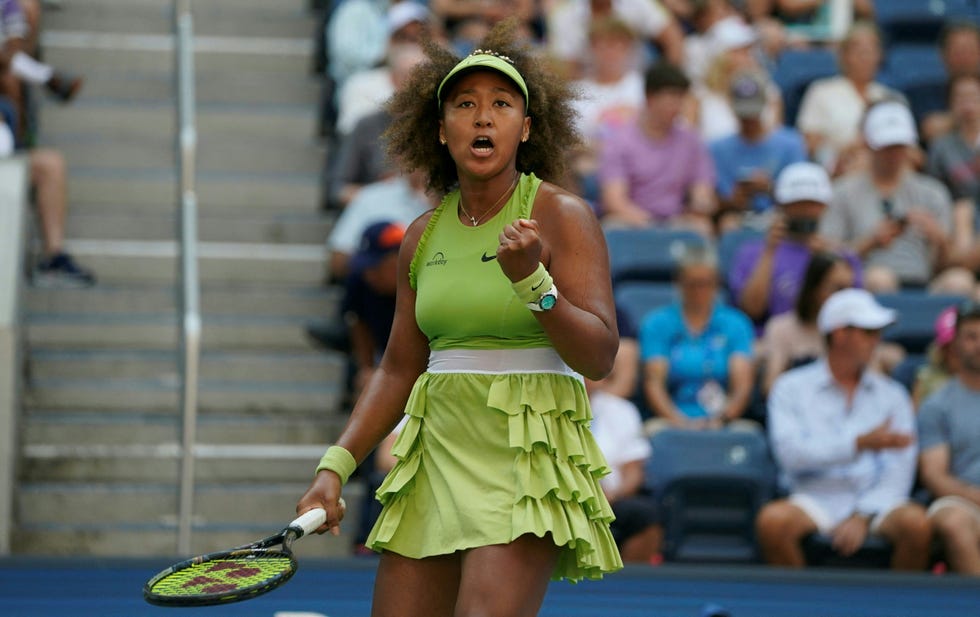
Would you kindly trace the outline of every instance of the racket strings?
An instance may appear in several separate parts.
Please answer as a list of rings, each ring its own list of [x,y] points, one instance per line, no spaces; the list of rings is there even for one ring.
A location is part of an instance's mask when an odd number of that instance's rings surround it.
[[[176,571],[162,578],[153,585],[151,592],[159,596],[177,597],[182,596],[196,596],[216,594],[226,594],[266,584],[291,573],[296,565],[286,554],[244,558],[228,558],[194,564],[187,568]]]

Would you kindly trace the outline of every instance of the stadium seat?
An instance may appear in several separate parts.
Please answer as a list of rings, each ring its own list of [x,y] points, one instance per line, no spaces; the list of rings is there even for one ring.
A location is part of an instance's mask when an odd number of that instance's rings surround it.
[[[902,90],[905,95],[912,112],[917,122],[921,123],[924,118],[932,113],[943,111],[947,108],[947,83],[945,78],[936,81],[918,83],[913,85],[907,86]]]
[[[891,370],[891,377],[906,387],[906,388],[911,395],[918,370],[928,361],[926,355],[919,353],[911,353],[895,367]]]
[[[676,288],[672,283],[647,281],[626,281],[617,286],[615,293],[615,304],[623,311],[638,330],[642,327],[643,320],[651,311],[662,307],[676,300],[678,296]]]
[[[885,39],[886,44],[891,45],[903,42],[927,42],[935,44],[947,17],[949,3],[945,0],[888,0],[875,3],[875,20]]]
[[[879,77],[885,83],[904,92],[909,87],[925,83],[945,83],[946,77],[946,69],[938,45],[934,42],[927,43],[902,43],[889,46],[886,50],[883,66],[883,74]]]
[[[610,229],[605,232],[608,247],[612,280],[614,285],[626,280],[671,281],[679,258],[682,256],[687,246],[705,244],[705,239],[693,231],[656,228],[645,228],[641,229]]]
[[[647,488],[658,501],[662,515],[664,530],[664,559],[673,562],[706,563],[751,563],[760,560],[755,535],[755,517],[761,506],[772,498],[776,484],[776,472],[764,434],[730,430],[702,431],[667,429],[654,434],[651,438],[653,452],[646,465]]]
[[[934,323],[940,312],[947,307],[961,303],[964,297],[952,295],[933,295],[920,291],[901,291],[894,293],[876,295],[878,301],[883,305],[896,310],[898,314],[896,323],[886,328],[883,333],[883,339],[900,344],[909,354],[924,354],[934,335]]]
[[[727,286],[729,271],[742,244],[747,241],[761,239],[765,237],[765,232],[750,228],[743,227],[723,233],[719,238],[717,243],[718,251],[719,270],[723,286]]]
[[[808,49],[784,49],[777,58],[773,74],[773,79],[782,92],[784,107],[784,123],[788,126],[795,126],[800,104],[806,89],[814,80],[838,74],[838,67],[836,54],[828,48],[817,47]]]
[[[642,321],[647,314],[676,300],[677,296],[677,289],[672,283],[644,281],[626,281],[617,286],[615,293],[615,302],[617,307],[634,325],[638,332],[642,325]],[[647,404],[643,387],[643,380],[638,378],[636,389],[629,398],[638,408],[643,419],[652,418],[654,414]],[[642,361],[639,369],[642,376]]]

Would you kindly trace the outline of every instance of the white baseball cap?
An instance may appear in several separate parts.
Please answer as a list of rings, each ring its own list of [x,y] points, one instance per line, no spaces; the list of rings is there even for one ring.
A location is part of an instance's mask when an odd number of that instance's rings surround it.
[[[733,16],[724,19],[715,24],[709,31],[712,51],[716,54],[753,45],[757,40],[757,36],[753,28],[744,22],[740,17]]]
[[[818,313],[817,324],[820,333],[825,334],[844,327],[852,327],[875,330],[881,329],[893,323],[896,319],[896,312],[879,304],[872,294],[866,290],[858,288],[848,288],[834,293],[825,302]]]
[[[774,189],[774,198],[778,204],[785,204],[802,201],[812,201],[827,204],[832,200],[833,191],[830,179],[826,171],[821,165],[810,162],[798,162],[786,166],[777,177]]]
[[[873,151],[889,146],[898,145],[916,145],[918,139],[915,121],[908,107],[898,101],[887,101],[873,105],[869,111],[864,123],[864,134],[866,142]]]
[[[426,7],[412,0],[404,0],[391,5],[387,12],[387,27],[389,35],[393,34],[410,23],[415,22],[420,22],[424,23],[428,21],[430,17],[430,12]]]

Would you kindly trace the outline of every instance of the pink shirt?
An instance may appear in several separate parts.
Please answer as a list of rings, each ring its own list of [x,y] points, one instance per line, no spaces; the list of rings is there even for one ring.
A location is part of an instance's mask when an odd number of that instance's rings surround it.
[[[637,120],[609,133],[602,145],[600,158],[599,181],[603,184],[616,181],[626,181],[630,199],[639,207],[658,218],[665,219],[676,216],[683,211],[686,198],[692,186],[702,183],[715,186],[715,167],[710,153],[697,132],[677,123],[665,138],[653,141],[644,131]]]

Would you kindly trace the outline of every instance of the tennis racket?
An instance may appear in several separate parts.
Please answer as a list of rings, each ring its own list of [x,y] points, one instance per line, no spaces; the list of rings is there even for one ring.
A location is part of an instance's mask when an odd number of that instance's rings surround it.
[[[253,543],[228,550],[202,555],[174,564],[153,577],[144,585],[143,594],[146,601],[154,605],[175,607],[225,604],[250,599],[271,591],[288,581],[298,568],[290,546],[294,540],[313,532],[326,521],[326,511],[317,507],[298,517],[278,533]]]

